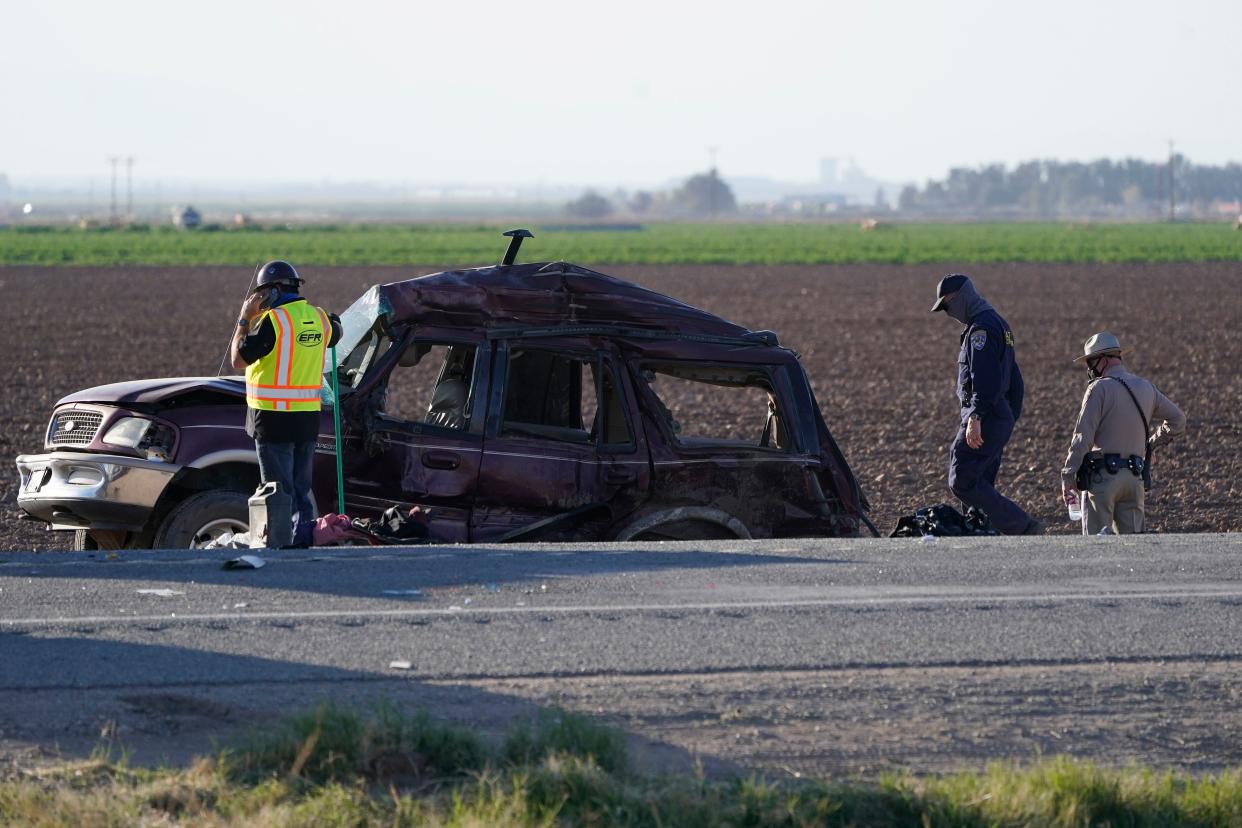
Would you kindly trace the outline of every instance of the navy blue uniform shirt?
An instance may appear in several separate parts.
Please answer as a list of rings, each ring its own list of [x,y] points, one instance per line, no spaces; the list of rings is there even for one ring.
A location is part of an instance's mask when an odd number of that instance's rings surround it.
[[[962,333],[959,357],[957,394],[961,403],[963,421],[973,413],[983,420],[995,417],[1018,419],[1021,412],[1024,393],[1024,384],[1015,357],[1013,336],[1007,323],[994,310],[988,309],[971,318],[970,323]]]

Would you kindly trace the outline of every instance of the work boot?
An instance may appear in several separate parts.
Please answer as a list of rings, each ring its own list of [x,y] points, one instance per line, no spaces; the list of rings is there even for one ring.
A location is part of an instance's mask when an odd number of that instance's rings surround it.
[[[1041,535],[1045,534],[1046,525],[1041,521],[1035,518],[1031,518],[1020,534],[1025,535]]]

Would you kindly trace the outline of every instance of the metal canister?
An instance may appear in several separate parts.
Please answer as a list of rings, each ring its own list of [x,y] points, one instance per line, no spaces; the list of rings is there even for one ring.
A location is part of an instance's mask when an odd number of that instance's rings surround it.
[[[278,549],[290,546],[292,542],[292,499],[288,493],[282,491],[278,482],[272,481],[260,486],[248,500],[250,535],[250,547]]]

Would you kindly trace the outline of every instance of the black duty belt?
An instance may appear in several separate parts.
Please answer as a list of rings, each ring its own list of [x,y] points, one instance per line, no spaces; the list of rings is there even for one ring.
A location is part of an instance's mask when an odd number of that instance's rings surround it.
[[[1106,472],[1114,475],[1119,473],[1123,470],[1128,470],[1137,477],[1142,477],[1145,464],[1144,458],[1137,455],[1124,456],[1114,453],[1090,452],[1084,458],[1078,473],[1079,490],[1088,490],[1090,482],[1102,482],[1102,474]]]

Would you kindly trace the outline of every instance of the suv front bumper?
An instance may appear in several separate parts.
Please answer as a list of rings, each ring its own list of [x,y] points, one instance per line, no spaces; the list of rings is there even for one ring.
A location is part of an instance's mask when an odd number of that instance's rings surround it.
[[[53,452],[46,454],[17,456],[16,461],[20,477],[17,505],[31,517],[47,522],[53,530],[69,530],[85,528],[137,531],[142,529],[161,494],[181,467],[175,464],[111,455],[70,452]]]

